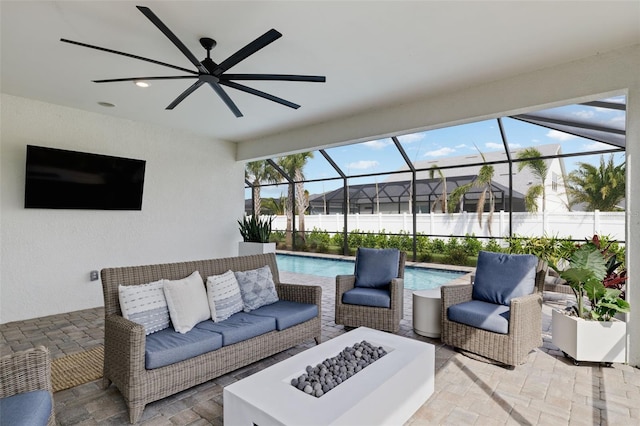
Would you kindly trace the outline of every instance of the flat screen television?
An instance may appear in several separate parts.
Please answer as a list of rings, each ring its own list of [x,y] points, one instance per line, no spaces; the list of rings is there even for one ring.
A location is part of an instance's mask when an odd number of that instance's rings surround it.
[[[27,145],[26,158],[25,208],[120,210],[141,210],[145,168],[146,161],[118,157],[29,145]]]

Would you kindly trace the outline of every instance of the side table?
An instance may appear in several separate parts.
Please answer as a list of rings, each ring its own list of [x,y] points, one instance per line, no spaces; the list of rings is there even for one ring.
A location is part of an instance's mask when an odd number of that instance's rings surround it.
[[[424,336],[434,338],[439,338],[441,334],[441,294],[440,288],[435,289],[417,291],[413,292],[413,326],[415,333]]]

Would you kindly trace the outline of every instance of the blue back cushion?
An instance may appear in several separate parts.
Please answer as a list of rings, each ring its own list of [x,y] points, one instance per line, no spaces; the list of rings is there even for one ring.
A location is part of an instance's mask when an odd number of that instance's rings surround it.
[[[533,293],[538,261],[537,257],[533,255],[518,255],[480,251],[478,258],[475,280],[473,287],[473,299],[508,306],[512,298],[523,296]]]
[[[398,278],[398,273],[400,253],[398,249],[382,249],[358,248],[355,266],[355,286],[366,288],[384,288],[388,286],[393,278]]]

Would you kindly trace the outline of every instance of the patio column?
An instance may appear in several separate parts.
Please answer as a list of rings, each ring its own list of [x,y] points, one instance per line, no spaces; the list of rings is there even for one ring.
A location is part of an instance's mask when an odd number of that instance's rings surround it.
[[[631,187],[631,182],[640,182],[640,82],[636,79],[634,86],[629,88],[627,100],[626,123],[626,171],[627,175],[626,196],[626,264],[629,278],[627,284],[627,298],[631,306],[631,312],[628,316],[628,349],[627,358],[630,365],[640,367],[640,265],[637,261],[640,255],[640,196],[635,197]]]

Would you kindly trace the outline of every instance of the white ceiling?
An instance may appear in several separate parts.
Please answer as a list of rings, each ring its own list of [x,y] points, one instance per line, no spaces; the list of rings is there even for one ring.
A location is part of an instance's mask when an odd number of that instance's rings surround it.
[[[128,119],[179,128],[220,139],[238,141],[254,139],[316,123],[325,122],[387,106],[481,84],[640,43],[640,1],[537,2],[503,1],[442,2],[422,1],[300,1],[296,2],[148,1],[72,1],[66,2],[4,1],[0,2],[1,26],[1,92]],[[273,27],[284,36],[231,69],[232,73],[273,73],[326,75],[327,83],[271,82],[242,82],[303,106],[296,110],[229,88],[225,88],[245,116],[237,119],[207,85],[200,88],[170,112],[164,108],[191,84],[191,80],[156,81],[146,90],[129,83],[92,84],[93,79],[162,75],[181,75],[180,71],[117,55],[59,42],[61,37],[158,60],[191,69],[193,64],[134,6],[147,5],[200,60],[206,56],[198,41],[199,37],[213,37],[218,43],[211,56],[218,63]],[[116,108],[100,107],[99,101],[114,103]]]

